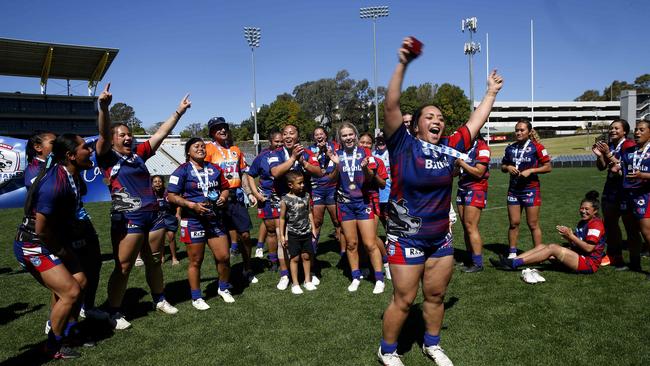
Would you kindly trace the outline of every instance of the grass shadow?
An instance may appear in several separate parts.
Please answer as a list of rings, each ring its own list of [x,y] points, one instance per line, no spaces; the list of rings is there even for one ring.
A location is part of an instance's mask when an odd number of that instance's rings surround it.
[[[17,302],[12,304],[5,307],[0,307],[0,325],[4,325],[25,315],[39,310],[45,306],[44,304],[39,304],[34,306],[30,308],[28,303],[21,302]]]
[[[498,254],[507,255],[509,250],[509,245],[502,243],[490,243],[488,244],[484,244],[483,246],[484,250],[486,250],[498,255]]]
[[[45,345],[45,341],[40,341],[42,342],[26,345],[20,348],[21,353],[9,358],[2,362],[0,362],[0,366],[20,366],[29,365],[36,366],[45,364],[52,360],[51,358],[46,355],[43,351]]]

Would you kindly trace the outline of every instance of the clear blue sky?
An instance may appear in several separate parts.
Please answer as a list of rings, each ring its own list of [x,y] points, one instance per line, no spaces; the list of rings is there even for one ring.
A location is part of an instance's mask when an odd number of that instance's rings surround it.
[[[185,92],[190,92],[193,106],[174,132],[179,132],[187,123],[207,121],[211,116],[224,116],[229,121],[238,123],[249,115],[252,87],[250,51],[243,37],[243,26],[262,27],[261,47],[256,50],[258,105],[272,102],[279,93],[291,93],[294,86],[305,81],[334,76],[338,70],[347,69],[353,79],[372,79],[372,21],[359,19],[359,6],[390,5],[390,17],[379,19],[377,27],[379,85],[386,85],[396,61],[396,50],[405,35],[415,35],[425,44],[423,56],[414,62],[407,75],[406,84],[449,82],[461,86],[469,96],[468,61],[462,50],[468,35],[460,32],[460,18],[475,16],[479,18],[477,38],[484,50],[475,59],[475,88],[478,98],[482,95],[485,76],[485,33],[490,37],[490,65],[499,69],[507,82],[498,100],[530,100],[530,18],[535,21],[535,100],[572,100],[587,89],[601,90],[614,79],[632,81],[638,75],[650,72],[650,49],[647,38],[647,17],[650,12],[650,2],[644,0],[596,1],[557,0],[541,1],[381,1],[375,2],[342,0],[320,1],[167,1],[36,1],[1,1],[0,37],[50,42],[119,48],[120,52],[102,82],[111,81],[114,102],[121,101],[133,106],[138,117],[148,126],[169,116]],[[0,77],[0,91],[39,92],[38,79]],[[52,93],[65,93],[64,81],[51,80],[47,90]],[[73,82],[75,94],[85,94],[85,83]]]

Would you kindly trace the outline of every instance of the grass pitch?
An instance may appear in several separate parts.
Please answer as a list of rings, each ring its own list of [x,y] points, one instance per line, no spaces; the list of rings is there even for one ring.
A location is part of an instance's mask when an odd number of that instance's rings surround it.
[[[332,227],[326,217],[319,258],[323,271],[322,283],[317,291],[298,296],[276,290],[277,274],[265,272],[258,275],[260,283],[236,290],[235,304],[225,304],[216,294],[216,273],[212,260],[206,259],[203,266],[203,291],[211,309],[201,313],[191,306],[186,274],[187,261],[181,248],[181,265],[173,267],[168,261],[164,265],[168,299],[181,310],[176,316],[153,312],[142,266],[133,270],[125,302],[132,329],[115,333],[104,332],[96,348],[82,349],[82,359],[60,362],[72,365],[375,365],[383,310],[390,299],[392,288],[388,282],[386,294],[373,295],[371,282],[363,282],[358,292],[350,295],[346,290],[349,280],[337,265],[339,258],[336,243],[326,238]],[[442,345],[456,365],[649,365],[650,361],[647,338],[650,333],[650,281],[645,280],[645,274],[615,271],[607,266],[593,275],[574,275],[544,265],[540,266],[547,283],[536,285],[523,284],[516,272],[497,271],[489,265],[487,258],[505,251],[507,239],[507,215],[505,207],[506,175],[494,170],[490,179],[489,204],[482,217],[481,230],[485,243],[485,272],[469,275],[456,270],[447,293]],[[20,271],[13,254],[12,242],[23,211],[13,209],[0,211],[2,247],[0,253],[0,365],[37,365],[47,362],[37,357],[37,349],[45,339],[42,328],[48,315],[49,293],[28,274]],[[579,201],[589,189],[602,189],[604,175],[594,169],[568,169],[558,169],[542,177],[543,202],[541,220],[544,243],[557,242],[559,238],[554,229],[556,224],[576,225]],[[423,331],[419,296],[399,340],[406,365],[431,365],[419,351]],[[104,257],[98,303],[106,299],[106,282],[113,266],[110,255],[108,204],[88,204],[101,240]],[[458,223],[454,229],[457,255],[465,253],[461,229]],[[529,232],[522,222],[520,249],[532,248]],[[650,268],[648,259],[642,261],[644,269]],[[242,266],[235,260],[235,274]]]

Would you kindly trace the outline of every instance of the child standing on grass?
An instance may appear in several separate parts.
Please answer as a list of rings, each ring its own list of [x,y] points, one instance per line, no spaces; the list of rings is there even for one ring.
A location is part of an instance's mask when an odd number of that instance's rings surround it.
[[[290,269],[293,283],[291,289],[292,293],[298,295],[303,293],[298,280],[298,266],[302,258],[303,269],[305,278],[304,288],[309,291],[316,290],[316,286],[311,281],[310,269],[311,265],[311,257],[314,253],[311,245],[312,235],[315,235],[316,231],[313,218],[311,199],[309,193],[304,191],[304,177],[300,172],[290,171],[286,175],[287,182],[290,192],[281,198],[280,207],[280,224],[279,241],[284,248],[288,248],[290,259]]]

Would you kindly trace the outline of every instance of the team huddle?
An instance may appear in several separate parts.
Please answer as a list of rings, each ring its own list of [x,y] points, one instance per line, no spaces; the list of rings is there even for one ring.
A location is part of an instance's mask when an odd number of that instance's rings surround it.
[[[486,208],[491,150],[479,134],[503,85],[503,78],[494,71],[488,77],[486,94],[463,126],[445,136],[445,118],[437,107],[430,104],[404,115],[399,103],[405,70],[419,54],[413,47],[415,39],[408,37],[398,51],[399,61],[390,81],[384,103],[384,129],[381,135],[360,134],[352,123],[344,122],[337,128],[335,140],[329,138],[327,129],[318,126],[312,133],[313,145],[306,147],[300,144],[298,127],[289,123],[269,136],[269,145],[248,165],[240,149],[232,143],[228,124],[222,116],[208,120],[210,142],[194,136],[185,143],[185,161],[169,177],[166,189],[162,176],[151,177],[145,164],[192,104],[186,95],[174,112],[147,141],[136,146],[128,125],[111,123],[108,110],[112,100],[109,83],[99,97],[99,137],[93,145],[75,134],[36,133],[29,141],[25,183],[28,188],[24,217],[13,246],[19,263],[52,293],[51,306],[47,327],[46,353],[54,358],[75,358],[80,354],[72,347],[79,343],[78,321],[84,317],[108,320],[116,331],[131,327],[121,308],[130,272],[138,259],[143,262],[155,309],[170,315],[179,311],[165,299],[162,264],[165,239],[171,239],[172,263],[177,263],[174,238],[178,228],[188,256],[188,280],[193,308],[203,311],[210,308],[201,291],[201,269],[207,244],[216,262],[219,296],[228,304],[236,301],[231,292],[231,254],[242,254],[243,278],[250,283],[259,282],[251,268],[251,257],[262,257],[266,245],[271,270],[279,272],[277,288],[298,295],[318,289],[320,273],[315,260],[326,211],[335,229],[341,257],[350,269],[349,292],[356,292],[365,278],[374,281],[373,294],[384,293],[386,280],[392,280],[393,296],[384,313],[377,357],[383,365],[403,365],[397,350],[397,340],[421,285],[423,297],[422,313],[425,329],[422,352],[439,366],[453,364],[440,345],[440,332],[444,316],[444,298],[454,267],[450,214],[454,176],[458,178],[456,205],[469,255],[461,271],[476,273],[484,270],[483,245],[478,227],[482,210]],[[625,120],[612,121],[608,141],[593,145],[599,169],[608,171],[601,207],[597,191],[588,192],[580,202],[578,227],[557,226],[557,231],[570,245],[543,244],[539,220],[542,198],[539,174],[551,172],[551,159],[528,120],[521,120],[515,126],[515,141],[506,148],[500,170],[510,177],[507,198],[509,252],[489,260],[496,268],[511,270],[552,259],[579,273],[595,273],[606,256],[616,268],[640,270],[641,237],[650,241],[650,153],[650,123],[642,121],[636,124],[633,141],[626,138],[630,128]],[[111,195],[111,238],[115,265],[109,280],[107,305],[100,310],[95,305],[101,263],[98,237],[81,198],[87,191],[80,173],[93,166],[90,159],[93,149]],[[535,248],[522,253],[517,250],[519,224],[524,210]],[[248,206],[256,206],[261,223],[256,248],[252,244]],[[619,221],[622,217],[627,233],[631,261],[625,267]],[[545,281],[536,270],[524,270],[521,278],[530,284]],[[386,241],[377,236],[380,222],[386,230]],[[362,262],[367,262],[372,271],[362,272]]]

